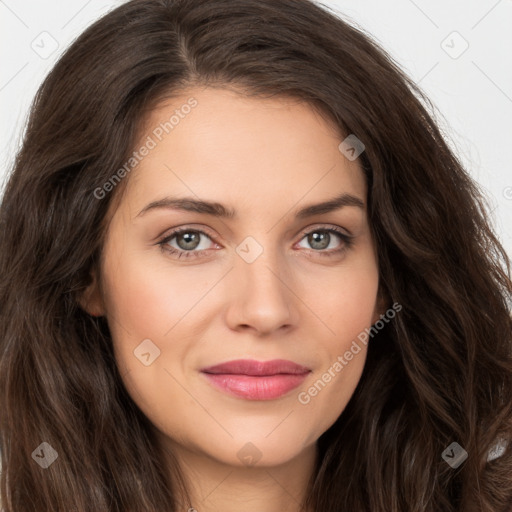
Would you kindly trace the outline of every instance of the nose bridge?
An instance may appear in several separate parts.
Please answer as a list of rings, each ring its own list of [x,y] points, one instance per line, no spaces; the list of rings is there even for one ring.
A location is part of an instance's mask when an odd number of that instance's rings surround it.
[[[281,295],[284,285],[279,277],[287,273],[283,266],[285,260],[279,252],[281,248],[273,241],[271,236],[266,236],[258,235],[258,240],[252,236],[248,236],[237,246],[236,251],[239,257],[236,262],[235,267],[237,278],[242,280],[251,286],[263,289],[268,293],[275,291],[274,289],[279,289]]]
[[[293,322],[297,318],[294,312],[293,295],[289,287],[290,274],[285,267],[286,260],[280,252],[281,248],[270,236],[258,236],[259,240],[249,235],[236,248],[237,256],[232,277],[234,293],[233,299],[231,320],[237,324],[249,325],[261,331],[268,331]]]

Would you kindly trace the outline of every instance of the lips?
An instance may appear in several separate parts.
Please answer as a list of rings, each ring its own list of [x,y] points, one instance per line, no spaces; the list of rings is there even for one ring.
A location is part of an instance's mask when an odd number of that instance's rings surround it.
[[[287,360],[278,359],[264,362],[252,360],[236,360],[223,363],[202,369],[201,372],[214,387],[228,394],[250,400],[269,400],[279,398],[300,385],[311,371],[306,367]]]
[[[279,359],[269,361],[261,362],[253,360],[235,360],[202,369],[202,372],[213,374],[236,374],[254,376],[269,376],[279,374],[291,374],[295,375],[310,372],[309,368],[300,365],[290,361]]]

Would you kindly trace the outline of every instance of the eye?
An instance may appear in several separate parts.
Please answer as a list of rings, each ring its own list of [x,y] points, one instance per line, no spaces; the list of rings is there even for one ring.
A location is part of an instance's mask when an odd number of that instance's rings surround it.
[[[318,228],[302,233],[303,238],[301,241],[305,239],[312,249],[310,252],[318,253],[321,256],[327,256],[338,255],[344,252],[350,248],[353,242],[353,236],[343,233],[338,227],[331,227],[327,228]],[[334,243],[334,248],[332,242],[338,238],[338,244]],[[324,250],[326,249],[331,249],[328,251]]]
[[[202,237],[211,240],[211,237],[203,231],[190,229],[190,228],[184,228],[178,228],[173,231],[157,244],[163,248],[161,249],[178,256],[178,258],[198,257],[206,255],[204,252],[208,247],[200,247],[202,242]],[[178,247],[170,245],[174,239],[177,246]]]
[[[208,256],[208,250],[212,248],[208,246],[208,242],[203,243],[205,239],[213,242],[211,236],[201,230],[184,227],[177,228],[170,233],[158,243],[162,250],[178,258],[196,258]],[[311,249],[306,248],[307,252],[317,255],[326,257],[338,255],[338,256],[350,248],[353,242],[353,236],[342,232],[339,228],[333,226],[329,227],[321,227],[308,231],[302,233],[301,243],[305,238]],[[334,242],[338,238],[338,245]],[[333,240],[335,247],[332,247]]]

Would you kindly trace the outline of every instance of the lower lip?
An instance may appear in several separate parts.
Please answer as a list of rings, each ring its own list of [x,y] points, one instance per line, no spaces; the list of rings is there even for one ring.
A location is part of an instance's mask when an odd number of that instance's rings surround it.
[[[305,379],[309,373],[299,374],[280,374],[269,376],[252,376],[237,374],[211,374],[202,372],[214,386],[229,394],[249,400],[272,400],[280,397],[299,386]]]

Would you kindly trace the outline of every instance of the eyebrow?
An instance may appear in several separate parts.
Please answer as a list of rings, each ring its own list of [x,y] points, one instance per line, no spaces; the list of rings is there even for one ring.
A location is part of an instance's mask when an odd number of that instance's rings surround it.
[[[196,199],[189,197],[175,198],[177,197],[166,197],[152,202],[147,205],[137,214],[136,218],[144,215],[151,210],[164,209],[172,209],[205,214],[227,219],[233,219],[237,217],[236,211],[227,207],[220,203]],[[296,219],[302,219],[318,215],[332,212],[347,206],[356,207],[363,209],[366,207],[364,203],[359,197],[346,193],[344,193],[334,198],[320,203],[309,205],[297,211],[295,215]]]

